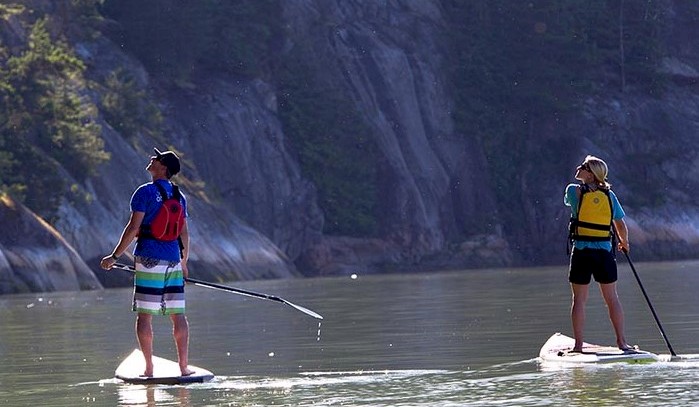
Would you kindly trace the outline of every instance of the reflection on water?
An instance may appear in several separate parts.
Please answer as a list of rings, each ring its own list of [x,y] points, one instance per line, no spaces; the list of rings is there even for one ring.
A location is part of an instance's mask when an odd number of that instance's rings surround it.
[[[604,365],[543,371],[536,370],[536,362],[532,360],[473,371],[417,370],[325,372],[309,372],[287,377],[257,376],[229,376],[217,378],[214,382],[178,388],[168,387],[119,386],[119,405],[140,406],[240,405],[251,406],[279,405],[292,406],[306,405],[339,406],[460,406],[467,405],[490,406],[539,406],[544,405],[561,406],[686,405],[699,401],[699,387],[696,383],[699,365],[678,367],[663,363],[649,371],[646,365]]]
[[[190,396],[191,390],[186,386],[171,386],[167,387],[161,386],[120,385],[118,388],[119,400],[119,405],[125,406],[140,407],[173,406],[178,406],[185,407],[192,406]]]
[[[576,406],[661,405],[689,405],[699,401],[699,361],[666,362],[643,365],[622,365],[546,368],[534,359],[543,343],[555,331],[569,332],[569,296],[565,267],[509,270],[486,270],[431,274],[250,282],[239,286],[288,298],[325,316],[321,337],[318,321],[289,307],[198,287],[188,287],[188,309],[191,333],[190,361],[217,374],[213,382],[183,386],[138,386],[122,384],[112,378],[115,366],[136,346],[133,330],[134,316],[129,310],[130,289],[0,297],[0,403],[15,406],[190,406],[349,405],[353,406],[560,405]],[[699,328],[699,305],[695,300],[697,262],[639,264],[635,265],[676,352],[699,353],[696,335]],[[630,270],[622,266],[619,291],[627,316],[627,337],[648,351],[668,353]],[[599,293],[591,290],[585,339],[602,344],[613,343],[614,337]],[[176,357],[168,320],[162,319],[155,323],[156,355],[172,359]]]

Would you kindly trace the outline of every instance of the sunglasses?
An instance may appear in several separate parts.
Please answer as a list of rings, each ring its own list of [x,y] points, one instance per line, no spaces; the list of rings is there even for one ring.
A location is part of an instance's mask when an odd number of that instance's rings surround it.
[[[591,171],[590,167],[588,163],[584,163],[580,165],[579,164],[578,168],[586,171],[591,172]]]

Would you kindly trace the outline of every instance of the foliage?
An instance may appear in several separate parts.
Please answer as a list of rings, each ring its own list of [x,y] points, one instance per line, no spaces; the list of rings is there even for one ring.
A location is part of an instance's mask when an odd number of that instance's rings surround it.
[[[560,146],[561,151],[575,142],[556,135],[566,115],[577,109],[581,102],[600,92],[642,91],[660,96],[664,82],[654,69],[663,53],[660,40],[665,26],[658,0],[547,0],[520,2],[508,0],[441,0],[445,18],[451,81],[456,107],[454,116],[458,132],[483,147],[502,207],[520,208],[523,185],[536,185],[536,177],[546,165],[557,166],[564,158],[551,148],[540,150],[542,144]],[[144,63],[152,78],[170,84],[186,85],[211,73],[264,78],[279,84],[280,117],[300,159],[304,173],[316,183],[326,219],[326,234],[370,235],[376,233],[377,181],[376,145],[350,97],[320,74],[324,61],[303,61],[296,54],[278,52],[283,39],[280,0],[73,0],[58,3],[57,9],[93,21],[100,19],[94,10],[118,22],[119,29],[108,35]],[[89,101],[84,65],[60,35],[61,25],[50,26],[50,18],[40,18],[33,26],[26,49],[12,51],[0,45],[0,187],[23,199],[32,209],[51,215],[64,189],[57,171],[62,166],[79,179],[89,176],[100,162],[107,158],[95,119],[100,114],[118,131],[129,138],[140,132],[159,135],[162,116],[127,72],[115,70],[102,85],[99,109]],[[24,13],[27,6],[0,4],[0,19]],[[510,210],[504,224],[515,225],[523,215]]]
[[[11,3],[7,4],[0,4],[0,18],[5,19],[12,15],[21,14],[25,9],[24,5],[18,4],[14,4]]]
[[[156,137],[162,133],[162,127],[163,118],[161,112],[150,100],[131,75],[121,68],[110,73],[106,79],[100,107],[105,119],[114,129],[127,138],[134,138],[140,131]]]
[[[251,76],[262,76],[272,55],[273,32],[281,27],[278,23],[280,8],[277,0],[202,0],[196,1],[174,0],[144,1],[136,0],[106,0],[101,9],[104,15],[119,22],[122,28],[114,38],[142,61],[154,78],[168,82],[182,84],[190,82],[195,72],[204,77],[203,72],[219,72]]]
[[[0,96],[3,101],[3,110],[0,116],[0,167],[8,170],[1,173],[0,184],[4,191],[13,192],[32,209],[49,218],[53,215],[62,194],[64,186],[57,172],[60,162],[75,178],[82,179],[94,172],[97,165],[108,158],[100,134],[101,128],[94,120],[98,109],[85,97],[86,85],[82,76],[85,66],[72,52],[65,42],[52,40],[47,27],[49,21],[45,18],[36,21],[31,30],[26,48],[17,55],[10,56],[0,71]],[[4,48],[3,53],[10,54]]]
[[[323,84],[314,68],[296,54],[291,54],[284,60],[285,70],[280,75],[280,112],[285,131],[296,147],[304,174],[315,182],[319,193],[319,203],[325,214],[324,233],[331,234],[358,236],[374,235],[377,231],[377,209],[378,203],[376,146],[368,129],[354,106],[338,89]]]
[[[169,83],[187,84],[196,76],[202,77],[210,73],[218,73],[254,77],[276,76],[281,88],[280,111],[286,132],[296,147],[304,174],[313,180],[318,188],[320,205],[326,214],[325,232],[332,234],[365,235],[375,233],[376,225],[375,213],[376,197],[374,150],[368,130],[364,127],[357,111],[336,89],[323,88],[312,75],[313,67],[299,60],[280,58],[276,55],[277,42],[281,37],[281,7],[278,0],[203,0],[195,2],[168,0],[145,2],[134,0],[106,0],[101,9],[104,15],[119,22],[122,28],[115,37],[145,65],[153,77]],[[140,128],[142,124],[128,125],[127,101],[109,96],[102,100],[111,125]],[[114,81],[113,89],[121,89],[117,94],[124,93],[119,81]],[[113,111],[121,111],[117,120],[109,116]]]
[[[202,8],[198,2],[171,0],[148,1],[130,0],[120,0],[118,1],[105,1],[101,10],[105,15],[118,21],[122,28],[115,40],[124,46],[125,50],[135,55],[148,69],[154,79],[169,79],[173,81],[187,80],[197,56],[197,51],[202,48],[203,33],[207,31],[206,22],[202,17]]]
[[[617,0],[549,0],[533,2],[515,2],[503,0],[442,0],[448,25],[454,96],[457,107],[454,117],[460,133],[481,143],[484,147],[498,198],[509,219],[503,219],[506,225],[519,225],[524,217],[521,201],[530,197],[522,196],[523,185],[537,185],[537,178],[547,167],[560,168],[565,157],[551,148],[541,148],[542,144],[562,145],[562,151],[570,150],[577,140],[569,140],[558,125],[585,100],[596,93],[623,92],[632,87],[658,96],[662,89],[662,77],[653,70],[662,56],[660,36],[664,28],[659,4],[654,1],[640,2]]]
[[[99,16],[98,9],[98,5],[99,7],[104,0],[70,0],[70,5],[73,12],[82,18],[94,18]]]
[[[228,73],[249,76],[265,76],[269,73],[270,65],[274,57],[276,46],[275,41],[279,39],[281,26],[281,7],[278,0],[213,0],[208,3],[207,7],[210,18],[208,36],[203,53],[199,56],[199,61],[204,69],[211,71],[222,71]]]

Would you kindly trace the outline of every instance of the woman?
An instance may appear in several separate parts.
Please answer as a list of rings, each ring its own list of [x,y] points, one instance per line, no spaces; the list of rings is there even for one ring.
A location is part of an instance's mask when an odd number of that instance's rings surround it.
[[[588,299],[589,287],[592,276],[598,283],[603,297],[615,332],[617,345],[622,350],[634,349],[626,342],[624,334],[624,313],[616,291],[617,271],[616,258],[611,246],[616,234],[618,250],[628,252],[629,248],[627,227],[623,219],[625,213],[607,180],[608,170],[607,164],[599,158],[588,155],[582,164],[577,167],[575,177],[581,184],[568,184],[565,192],[564,203],[571,208],[570,238],[574,244],[570,260],[569,279],[572,291],[571,318],[575,343],[572,352],[582,352],[585,317],[585,305]]]

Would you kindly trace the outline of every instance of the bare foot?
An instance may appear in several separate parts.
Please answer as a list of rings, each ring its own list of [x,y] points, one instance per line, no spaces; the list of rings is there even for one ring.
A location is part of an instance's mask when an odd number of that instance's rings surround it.
[[[195,371],[190,369],[187,367],[188,368],[181,369],[181,376],[189,376],[194,374],[195,372]]]
[[[141,375],[139,376],[146,377],[153,377],[153,370],[154,368],[152,364],[148,365],[150,364],[146,363],[146,367],[144,373]]]

